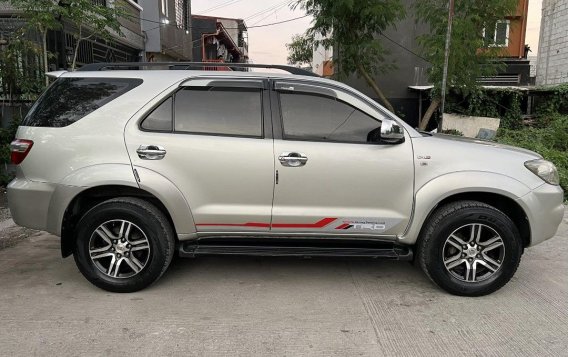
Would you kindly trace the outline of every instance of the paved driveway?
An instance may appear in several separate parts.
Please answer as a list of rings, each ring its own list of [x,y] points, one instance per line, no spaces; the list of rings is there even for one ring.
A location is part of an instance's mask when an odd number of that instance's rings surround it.
[[[131,294],[111,294],[93,287],[80,275],[72,259],[60,259],[58,238],[44,233],[27,232],[28,238],[0,251],[0,355],[104,355],[124,353],[159,356],[164,355],[286,355],[357,356],[402,355],[495,356],[512,355],[551,356],[568,355],[568,214],[557,237],[526,252],[517,274],[506,287],[489,296],[480,298],[463,298],[451,296],[433,286],[418,269],[405,262],[267,258],[205,258],[178,260],[158,283],[144,291]],[[24,234],[5,220],[0,234]]]

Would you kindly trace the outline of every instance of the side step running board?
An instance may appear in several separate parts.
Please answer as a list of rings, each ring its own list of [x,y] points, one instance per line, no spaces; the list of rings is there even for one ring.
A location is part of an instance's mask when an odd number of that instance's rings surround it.
[[[179,253],[180,257],[193,257],[201,255],[225,255],[248,256],[280,256],[303,257],[343,257],[384,259],[397,260],[412,260],[413,253],[409,247],[396,246],[375,248],[365,247],[338,247],[282,246],[258,245],[212,245],[208,244],[204,245],[193,242],[188,242],[180,246]]]

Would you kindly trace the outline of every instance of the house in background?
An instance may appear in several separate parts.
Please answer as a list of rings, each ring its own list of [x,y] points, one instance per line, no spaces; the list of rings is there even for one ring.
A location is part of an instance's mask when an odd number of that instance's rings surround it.
[[[537,64],[536,81],[536,85],[551,85],[564,83],[568,83],[568,0],[543,0],[539,47]]]
[[[530,84],[530,62],[528,58],[528,46],[525,44],[528,15],[528,6],[529,0],[518,0],[518,5],[514,14],[496,23],[494,28],[486,29],[483,34],[487,46],[490,46],[502,48],[500,59],[506,66],[504,71],[494,76],[480,78],[479,82],[487,85],[522,86]]]
[[[123,37],[116,34],[110,42],[98,37],[94,36],[81,42],[79,49],[77,61],[78,67],[85,63],[100,62],[127,61],[138,61],[141,53],[144,49],[144,38],[139,20],[143,9],[137,1],[131,0],[116,0],[112,4],[122,6],[129,15],[120,20]],[[55,31],[48,31],[47,48],[54,56],[49,59],[49,70],[65,69],[70,66],[76,42],[72,34],[72,25],[61,19],[62,29]],[[9,38],[11,33],[24,25],[24,20],[18,17],[19,11],[6,1],[1,1],[0,6],[0,38]],[[103,0],[92,0],[97,5],[110,6],[111,1]],[[32,40],[41,43],[39,34],[30,34]]]
[[[406,10],[407,17],[382,34],[378,35],[382,44],[388,53],[387,59],[396,65],[396,69],[375,77],[377,82],[397,112],[410,125],[417,126],[418,122],[429,102],[429,92],[433,86],[428,82],[427,71],[429,63],[420,57],[421,48],[418,42],[418,38],[429,31],[429,27],[422,23],[417,23],[413,6],[417,0],[403,0]],[[480,83],[490,86],[521,86],[530,84],[530,63],[527,57],[527,50],[525,44],[525,39],[528,11],[528,0],[519,0],[518,5],[514,14],[496,23],[494,28],[488,29],[481,35],[487,39],[488,45],[502,47],[500,60],[506,64],[503,72],[491,77],[479,78]],[[378,101],[374,93],[364,80],[353,75],[343,81]],[[320,55],[321,49],[314,49],[313,66],[315,72],[322,72],[329,60],[324,53]],[[334,59],[341,55],[338,49],[334,47],[333,52]]]
[[[135,62],[139,61],[144,50],[144,37],[141,26],[140,17],[144,9],[136,0],[92,0],[94,4],[105,6],[121,6],[127,12],[127,16],[120,19],[122,36],[115,34],[110,42],[96,35],[84,40],[80,43],[77,55],[77,67],[87,63],[102,62]],[[64,18],[60,18],[61,28],[55,31],[47,31],[47,49],[51,55],[48,60],[48,69],[52,71],[69,68],[72,62],[76,41],[73,35],[75,28]],[[20,11],[15,8],[7,1],[0,1],[0,51],[7,45],[15,32],[24,27],[26,23],[24,18],[19,17]],[[25,114],[26,109],[30,102],[22,100],[13,100],[13,93],[9,92],[9,85],[0,79],[0,127],[6,127],[11,122],[13,117]],[[43,80],[43,74],[34,70],[41,61],[39,56],[20,59],[19,76],[37,76],[39,80]],[[34,31],[29,31],[26,35],[28,39],[41,46],[41,35]],[[60,2],[61,6],[65,6],[64,2]]]
[[[138,0],[144,9],[142,13],[142,28],[145,38],[145,61],[155,62],[190,61],[193,59],[192,54],[192,45],[191,4],[190,0]]]
[[[312,71],[317,74],[324,77],[328,78],[332,76],[334,72],[333,61],[333,48],[325,48],[325,46],[319,44],[313,48],[312,63]],[[316,40],[321,40],[324,38],[318,34]]]
[[[196,62],[227,63],[249,63],[248,46],[248,36],[247,27],[243,19],[224,18],[209,16],[194,15],[191,17],[192,25],[193,59]],[[229,67],[212,67],[207,69],[225,70],[229,70]]]

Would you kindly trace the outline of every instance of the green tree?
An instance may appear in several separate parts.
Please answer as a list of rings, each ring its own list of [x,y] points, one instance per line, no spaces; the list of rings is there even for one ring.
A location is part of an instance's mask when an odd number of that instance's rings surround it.
[[[43,71],[38,60],[42,52],[42,48],[34,42],[27,38],[25,29],[20,29],[9,35],[11,36],[6,39],[6,44],[0,47],[0,92],[2,96],[9,104],[14,101],[34,101],[44,88],[44,78]]]
[[[303,38],[312,39],[321,36],[325,40],[316,40],[314,44],[321,44],[328,48],[332,46],[336,46],[340,55],[333,59],[340,76],[346,76],[354,73],[365,80],[385,107],[393,113],[394,108],[385,96],[375,78],[377,74],[393,69],[395,65],[386,61],[388,53],[382,44],[378,35],[405,17],[405,9],[400,0],[297,0],[292,8],[300,7],[315,19]]]
[[[107,6],[98,4],[90,0],[67,0],[62,2],[63,14],[66,20],[72,24],[74,28],[73,35],[75,42],[71,70],[75,70],[80,45],[82,41],[87,40],[95,36],[102,38],[108,41],[112,39],[113,35],[123,36],[119,19],[128,16],[123,7],[119,6],[116,2]]]
[[[11,5],[12,5],[21,11],[23,16],[26,20],[26,30],[38,31],[41,37],[42,45],[41,47],[42,51],[43,73],[48,72],[48,60],[49,56],[47,48],[47,34],[49,30],[54,30],[61,27],[60,19],[61,15],[61,8],[55,0],[10,0]],[[45,76],[45,85],[49,85],[49,80]]]
[[[306,35],[299,35],[297,34],[292,37],[291,43],[285,44],[288,50],[288,54],[287,61],[290,65],[295,65],[300,66],[304,64],[311,64],[313,60],[313,51],[314,41],[313,37]]]
[[[506,49],[494,45],[492,36],[483,36],[484,32],[489,35],[494,33],[497,22],[514,13],[518,0],[455,0],[455,12],[452,23],[452,37],[450,43],[450,50],[446,94],[449,87],[464,97],[478,89],[478,77],[495,75],[503,65],[497,58],[499,54],[503,54]],[[416,1],[415,7],[418,20],[429,25],[430,30],[427,34],[420,36],[419,42],[423,48],[424,56],[431,64],[428,73],[430,82],[434,85],[431,104],[420,121],[419,128],[424,130],[440,104],[442,91],[441,85],[444,64],[445,40],[448,22],[448,0]]]

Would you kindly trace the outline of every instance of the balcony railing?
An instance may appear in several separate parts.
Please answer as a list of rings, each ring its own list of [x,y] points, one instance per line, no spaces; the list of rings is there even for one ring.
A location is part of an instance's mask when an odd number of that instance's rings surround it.
[[[231,68],[230,68],[226,66],[205,66],[204,65],[203,70],[212,71],[232,71]],[[224,60],[220,59],[212,59],[210,60],[205,60],[202,62],[209,63],[225,63]]]

